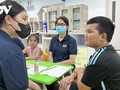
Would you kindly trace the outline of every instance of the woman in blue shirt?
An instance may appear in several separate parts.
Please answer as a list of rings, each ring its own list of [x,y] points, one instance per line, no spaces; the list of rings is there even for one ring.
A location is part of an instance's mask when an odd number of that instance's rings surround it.
[[[5,8],[5,7],[9,8],[9,11],[7,15],[6,12],[2,12],[0,15],[0,90],[26,90],[28,88],[28,84],[30,88],[37,90],[39,90],[37,84],[29,80],[28,79],[25,58],[24,53],[23,55],[21,48],[10,38],[17,35],[22,38],[26,38],[30,33],[30,27],[27,20],[28,20],[28,16],[25,10],[21,5],[14,1],[10,0],[9,1],[5,1],[0,3],[0,6]]]
[[[68,34],[69,22],[69,21],[66,17],[62,16],[63,17],[59,17],[56,21],[55,23],[56,27],[56,31],[58,32],[58,35],[53,37],[50,43],[49,52],[49,61],[66,64],[74,65],[76,56],[77,54],[77,47],[76,40]],[[56,82],[52,83],[54,84],[48,85],[46,86],[48,90],[58,90],[58,83]]]
[[[53,37],[50,43],[49,52],[49,60],[55,62],[57,62],[65,64],[74,64],[75,62],[75,58],[77,54],[77,47],[76,40],[68,34],[69,22],[67,18],[63,16],[61,17],[60,17],[56,20],[55,24],[56,26],[56,30],[58,33],[58,35]]]

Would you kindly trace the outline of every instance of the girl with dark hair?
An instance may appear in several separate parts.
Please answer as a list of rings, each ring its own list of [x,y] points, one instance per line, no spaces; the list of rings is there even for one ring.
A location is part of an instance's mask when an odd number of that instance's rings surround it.
[[[26,56],[26,60],[32,59],[37,60],[44,60],[43,53],[43,52],[39,46],[38,47],[39,40],[39,36],[36,34],[32,34],[28,37],[27,41],[28,45],[28,47],[26,47],[23,51],[24,54],[25,52]]]

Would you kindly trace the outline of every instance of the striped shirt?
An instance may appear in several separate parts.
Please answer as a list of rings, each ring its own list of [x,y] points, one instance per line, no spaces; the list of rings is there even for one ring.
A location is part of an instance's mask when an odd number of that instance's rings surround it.
[[[85,72],[83,76],[81,81],[86,85],[92,88],[92,90],[120,90],[120,56],[117,54],[112,45],[108,45],[108,46],[103,47],[96,51],[90,58],[88,62],[87,66],[85,70]]]

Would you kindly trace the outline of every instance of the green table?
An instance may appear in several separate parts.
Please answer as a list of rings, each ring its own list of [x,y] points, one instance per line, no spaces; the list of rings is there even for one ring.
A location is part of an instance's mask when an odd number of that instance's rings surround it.
[[[36,74],[28,74],[28,78],[36,82],[41,83],[47,85],[49,85],[58,80],[58,78],[50,76],[45,75],[38,73]],[[69,67],[71,68],[66,72],[64,73],[66,73],[73,69],[73,66],[71,65],[62,64],[58,63],[48,62],[43,61],[39,61],[39,65],[42,66],[44,66],[48,68],[54,65],[57,65]],[[25,63],[30,64],[34,64],[34,60],[27,60],[27,62]]]

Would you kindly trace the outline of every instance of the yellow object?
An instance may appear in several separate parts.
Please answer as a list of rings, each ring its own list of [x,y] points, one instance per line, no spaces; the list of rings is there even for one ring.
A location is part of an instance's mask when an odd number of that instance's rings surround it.
[[[48,61],[48,55],[45,51],[43,54],[45,62],[46,61]]]

